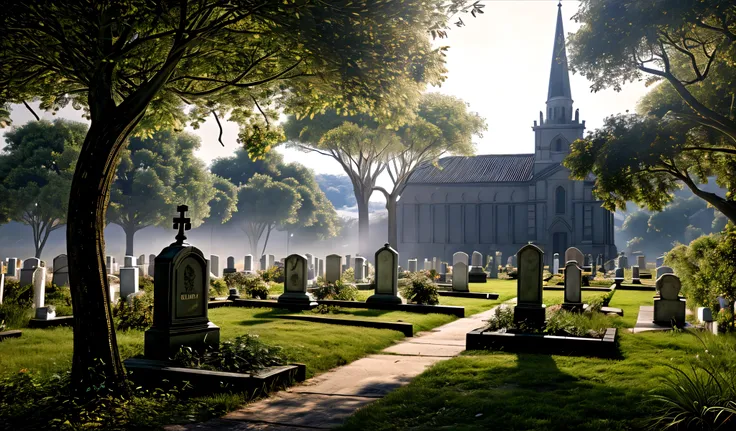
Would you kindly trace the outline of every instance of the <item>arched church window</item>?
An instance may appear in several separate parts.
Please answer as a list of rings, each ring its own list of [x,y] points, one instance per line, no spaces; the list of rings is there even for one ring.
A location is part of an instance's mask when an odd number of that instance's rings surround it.
[[[556,214],[565,214],[566,204],[566,192],[564,187],[560,186],[556,189],[555,198],[555,202]]]
[[[562,140],[561,138],[557,138],[555,141],[554,147],[554,151],[560,152],[563,151],[562,148]]]

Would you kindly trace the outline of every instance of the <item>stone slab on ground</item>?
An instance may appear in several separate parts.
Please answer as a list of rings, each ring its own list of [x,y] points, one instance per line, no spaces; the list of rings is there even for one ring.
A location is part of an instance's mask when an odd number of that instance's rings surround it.
[[[673,330],[672,326],[668,326],[656,324],[653,322],[654,314],[654,306],[640,306],[635,327],[629,330],[633,333],[637,333],[649,331],[664,331]],[[685,328],[692,328],[691,323],[686,323]]]

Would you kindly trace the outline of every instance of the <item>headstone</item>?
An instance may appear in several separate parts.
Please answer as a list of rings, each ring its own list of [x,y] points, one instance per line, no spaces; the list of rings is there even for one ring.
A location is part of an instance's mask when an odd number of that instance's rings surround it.
[[[646,270],[646,259],[645,255],[641,255],[637,256],[637,266],[638,266],[640,270]]]
[[[580,250],[575,247],[571,247],[566,250],[564,258],[564,262],[566,263],[571,261],[575,261],[579,267],[584,267],[584,255]]]
[[[658,268],[664,265],[665,256],[661,256],[656,259],[656,268]]]
[[[277,298],[279,303],[283,304],[304,306],[305,308],[309,308],[318,305],[307,292],[308,273],[307,268],[308,263],[306,257],[296,254],[292,254],[286,258],[284,264],[285,266],[284,293]]]
[[[148,267],[148,274],[150,277],[154,277],[155,273],[155,261],[156,255],[152,254],[149,254]],[[208,271],[208,276],[210,273],[208,269]]]
[[[260,270],[264,271],[269,268],[268,267],[267,257],[266,255],[262,255],[259,262],[259,268]]]
[[[61,254],[53,259],[53,270],[52,283],[57,286],[69,286],[69,277],[68,258],[66,254]]]
[[[664,274],[656,279],[656,288],[660,296],[654,298],[654,323],[665,325],[683,326],[685,324],[686,306],[686,302],[685,298],[679,296],[681,288],[680,278],[673,274]]]
[[[125,266],[119,270],[120,280],[120,298],[125,299],[129,295],[137,293],[139,288],[139,268],[133,264],[135,258],[132,256],[125,256],[124,262]]]
[[[414,259],[409,259],[408,262],[408,271],[411,272],[416,272],[417,270],[417,260],[416,258]]]
[[[496,256],[495,263],[496,261],[496,266],[502,266],[503,264],[503,253],[501,252],[496,252]]]
[[[55,307],[53,306],[46,306],[35,309],[35,319],[42,320],[52,320],[56,318]]]
[[[18,258],[12,257],[10,258],[6,258],[6,262],[7,266],[5,273],[10,277],[19,278],[20,262]]]
[[[244,272],[248,273],[252,273],[254,272],[253,263],[253,256],[250,254],[248,254],[244,256]]]
[[[656,278],[659,279],[662,275],[669,274],[674,274],[674,272],[672,268],[667,266],[658,266],[656,270]]]
[[[622,268],[616,268],[615,271],[614,281],[618,284],[621,284],[624,280],[624,269]]]
[[[638,265],[634,265],[633,267],[632,265],[632,284],[641,284],[640,277],[640,269]]]
[[[311,254],[308,253],[304,255],[306,257],[307,261],[308,268],[314,269],[314,256]],[[310,277],[310,280],[315,277],[311,276],[313,277]]]
[[[425,258],[424,260],[423,269],[426,271],[428,271],[432,269],[432,265],[430,261],[429,260]]]
[[[387,303],[398,304],[402,303],[402,299],[398,295],[398,270],[399,254],[387,243],[375,253],[375,294],[366,299],[366,303]]]
[[[552,274],[555,275],[559,274],[560,270],[559,253],[554,253],[553,258],[553,269]]]
[[[352,264],[353,264],[352,260],[352,256],[348,254],[348,255],[345,256],[345,259],[346,269],[352,268]]]
[[[355,267],[354,277],[356,282],[362,281],[366,278],[365,263],[365,258],[356,255],[354,262],[355,264],[354,269]]]
[[[318,258],[318,277],[324,277],[325,275],[325,264],[324,260],[320,258],[319,260]]]
[[[628,259],[624,252],[621,252],[618,258],[617,265],[618,267],[626,269],[629,269],[629,266]]]
[[[268,268],[275,266],[275,257],[273,254],[269,254],[268,257]]]
[[[228,256],[226,260],[226,266],[223,270],[223,275],[226,274],[238,272],[237,271],[235,267],[235,260],[234,256]]]
[[[440,275],[439,281],[444,283],[445,281],[446,283],[448,265],[446,262],[442,262],[440,266],[439,277]]]
[[[6,274],[2,273],[0,273],[0,305],[2,305],[3,301],[4,294],[4,290],[5,278]]]
[[[112,256],[108,255],[107,257],[106,255],[106,268],[109,275],[110,275],[114,274],[114,261]]]
[[[604,262],[602,254],[599,254],[596,259],[596,266],[598,270],[605,273],[605,269],[603,268]]]
[[[32,273],[32,281],[34,295],[33,300],[33,306],[37,309],[44,306],[45,300],[46,274],[46,268],[39,266],[34,269]],[[25,260],[24,262],[24,267],[25,267]],[[24,268],[24,272],[26,269]]]
[[[32,285],[34,278],[34,274],[37,268],[41,268],[41,263],[40,259],[36,258],[29,258],[23,261],[23,267],[20,272],[20,286]]]
[[[175,355],[183,345],[198,351],[219,349],[220,330],[208,318],[209,282],[210,275],[207,269],[207,260],[199,249],[186,243],[185,231],[191,228],[190,219],[184,216],[188,209],[186,205],[176,207],[181,216],[174,218],[174,228],[178,230],[176,241],[164,249],[155,259],[153,326],[145,332],[144,355],[146,359],[167,360]]]
[[[457,252],[453,254],[453,266],[452,289],[453,291],[464,292],[469,292],[468,265],[468,255],[463,252]]]
[[[566,263],[564,271],[565,276],[564,283],[564,302],[562,306],[565,309],[573,311],[582,311],[583,307],[582,298],[582,270],[574,260]]]
[[[529,326],[539,326],[543,325],[546,317],[545,306],[542,302],[543,294],[543,253],[541,249],[531,243],[521,248],[518,253],[517,304],[514,308],[514,322],[518,323],[523,322]]]
[[[472,255],[472,259],[471,263],[472,265],[468,274],[468,282],[473,283],[487,283],[487,277],[484,269],[482,266],[482,260],[483,256],[480,252],[474,251]]]
[[[210,255],[210,268],[211,274],[212,274],[216,277],[221,277],[219,258],[219,256],[217,255]]]
[[[491,262],[490,271],[490,275],[488,276],[492,279],[497,279],[498,277],[498,264],[495,258],[493,258]]]
[[[342,256],[335,254],[326,256],[325,269],[325,281],[328,283],[333,283],[341,279],[342,271]]]
[[[697,313],[698,321],[701,322],[711,322],[715,319],[713,319],[713,315],[711,309],[707,307],[700,307],[697,309]]]
[[[594,278],[596,277],[597,273],[597,264],[598,263],[594,262],[591,267],[591,277]]]

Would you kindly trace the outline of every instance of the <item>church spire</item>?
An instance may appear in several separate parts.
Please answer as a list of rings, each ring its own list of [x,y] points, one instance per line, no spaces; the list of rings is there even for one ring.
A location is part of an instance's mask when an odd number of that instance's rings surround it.
[[[563,22],[561,10],[561,1],[558,5],[558,11],[552,61],[550,74],[548,96],[548,100],[559,97],[571,99],[571,94],[569,78],[569,74],[565,44],[565,39],[563,27]]]

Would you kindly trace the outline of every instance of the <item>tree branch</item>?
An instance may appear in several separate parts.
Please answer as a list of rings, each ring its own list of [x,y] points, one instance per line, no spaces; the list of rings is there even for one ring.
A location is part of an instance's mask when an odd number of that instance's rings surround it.
[[[219,119],[215,110],[214,109],[211,111],[217,123],[219,129],[219,133],[218,140],[221,144],[224,148],[225,146],[222,140],[223,130],[221,123]]]

